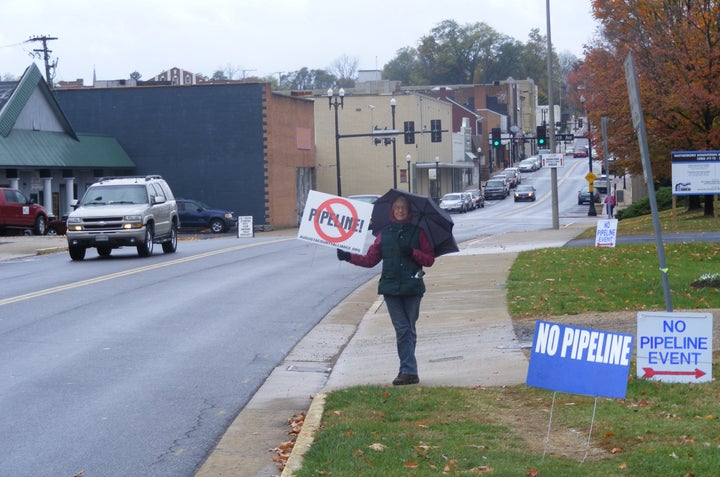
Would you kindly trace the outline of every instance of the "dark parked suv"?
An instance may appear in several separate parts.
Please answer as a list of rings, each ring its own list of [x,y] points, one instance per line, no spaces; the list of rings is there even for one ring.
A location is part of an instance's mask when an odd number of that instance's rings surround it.
[[[162,244],[163,253],[175,253],[177,246],[177,233],[180,225],[174,196],[168,184],[160,176],[150,175],[142,177],[114,177],[102,178],[88,188],[81,201],[74,201],[75,210],[68,216],[66,233],[70,257],[74,260],[83,260],[87,248],[95,248],[101,257],[109,256],[112,250],[124,246],[135,246],[139,256],[144,257],[151,256],[154,243]]]
[[[214,233],[220,233],[225,232],[237,225],[237,218],[233,212],[219,209],[215,209],[199,201],[186,199],[176,199],[176,201],[182,229],[189,228],[209,229]]]

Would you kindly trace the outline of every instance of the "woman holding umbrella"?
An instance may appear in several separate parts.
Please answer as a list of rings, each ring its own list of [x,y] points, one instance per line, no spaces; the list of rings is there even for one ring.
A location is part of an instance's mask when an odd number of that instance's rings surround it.
[[[390,217],[389,222],[377,233],[377,237],[365,255],[354,254],[338,249],[337,254],[338,259],[359,266],[370,268],[383,261],[382,270],[377,292],[383,296],[396,334],[397,350],[400,362],[399,375],[393,380],[392,385],[418,384],[419,380],[415,351],[417,338],[416,325],[419,315],[420,302],[425,291],[422,267],[429,267],[433,265],[435,258],[433,247],[424,230],[411,222],[410,200],[403,195],[399,195],[392,201],[390,210],[386,210]]]

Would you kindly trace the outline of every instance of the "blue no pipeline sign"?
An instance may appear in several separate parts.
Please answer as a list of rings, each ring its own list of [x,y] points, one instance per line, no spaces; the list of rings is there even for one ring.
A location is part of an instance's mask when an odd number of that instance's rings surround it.
[[[633,335],[570,326],[537,320],[536,325],[526,384],[535,387],[576,394],[614,398],[624,398],[626,394],[633,344]]]

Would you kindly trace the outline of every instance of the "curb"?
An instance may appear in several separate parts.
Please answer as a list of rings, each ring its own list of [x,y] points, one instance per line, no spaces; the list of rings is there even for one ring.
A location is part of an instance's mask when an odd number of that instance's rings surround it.
[[[318,393],[314,397],[306,415],[304,421],[301,431],[298,435],[290,455],[281,475],[281,477],[292,477],[295,471],[301,467],[305,453],[309,450],[314,440],[315,434],[320,427],[324,409],[326,393]]]

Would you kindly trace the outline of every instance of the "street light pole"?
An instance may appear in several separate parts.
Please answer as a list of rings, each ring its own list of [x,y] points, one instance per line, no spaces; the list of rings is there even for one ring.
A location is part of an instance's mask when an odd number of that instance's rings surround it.
[[[342,196],[341,183],[340,155],[339,150],[339,140],[340,138],[338,120],[338,108],[344,109],[344,98],[345,90],[341,87],[338,92],[338,96],[335,96],[332,88],[329,88],[327,92],[329,101],[329,110],[334,108],[335,120],[335,138],[336,160],[337,193],[338,196]]]
[[[407,169],[408,193],[409,192],[411,192],[411,162],[412,158],[410,154],[409,153],[406,155]]]
[[[397,174],[396,151],[396,137],[393,135],[392,142],[393,166],[393,188],[397,190]],[[394,133],[396,125],[395,121],[396,100],[393,96],[390,101],[392,120],[392,129]]]

